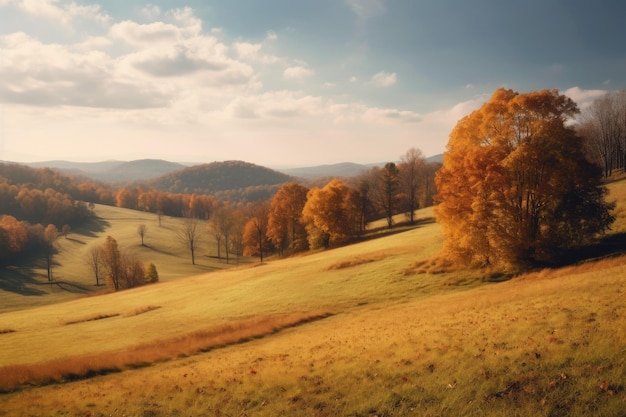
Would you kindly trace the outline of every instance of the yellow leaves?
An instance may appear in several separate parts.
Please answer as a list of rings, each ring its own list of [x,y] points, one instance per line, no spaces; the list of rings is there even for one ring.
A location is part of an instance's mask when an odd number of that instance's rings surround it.
[[[351,197],[351,190],[344,183],[337,179],[333,179],[322,190],[316,187],[310,190],[302,213],[309,235],[310,246],[314,248],[347,241],[355,235],[358,229],[357,220],[359,215],[358,206]]]
[[[590,227],[571,195],[581,193],[602,196],[599,178],[586,160],[580,139],[563,123],[578,111],[571,99],[561,95],[555,90],[546,90],[523,94],[500,88],[483,107],[462,119],[451,133],[447,151],[444,155],[444,165],[435,178],[438,189],[436,215],[443,228],[446,239],[445,249],[448,254],[463,254],[469,264],[487,263],[505,265],[533,260],[552,250],[551,245],[566,247],[577,242],[570,241],[573,235],[559,236],[554,230],[574,230],[585,224],[589,228],[583,234],[592,235],[603,230],[611,223],[601,222]],[[587,212],[608,213],[608,207],[601,197],[593,201],[585,200]],[[574,214],[557,216],[554,212],[558,208],[568,210]],[[565,217],[570,224],[558,227],[550,222],[562,222]],[[567,195],[569,206],[561,203]]]

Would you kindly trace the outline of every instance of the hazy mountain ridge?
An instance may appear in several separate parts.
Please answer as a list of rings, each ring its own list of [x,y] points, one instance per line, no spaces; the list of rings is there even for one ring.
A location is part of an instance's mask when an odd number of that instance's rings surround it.
[[[299,179],[310,180],[336,177],[341,178],[354,177],[376,166],[384,166],[385,163],[360,164],[349,162],[283,169],[274,169],[242,161],[228,161],[194,165],[174,162],[158,159],[139,159],[141,160],[123,161],[114,160],[95,162],[77,162],[57,160],[29,163],[17,163],[33,168],[49,168],[68,176],[83,177],[102,182],[115,183],[131,183],[148,186],[162,191],[186,193],[206,193],[210,194],[232,190],[237,190],[253,187],[274,186]],[[436,155],[425,159],[429,162],[442,162],[442,155]]]
[[[67,175],[87,177],[94,180],[106,182],[125,182],[151,179],[168,173],[185,168],[189,165],[158,159],[142,159],[130,161],[121,161],[115,160],[96,162],[76,162],[61,160],[56,160],[22,164],[34,168],[48,168],[56,170]]]
[[[375,166],[383,167],[387,162],[363,164],[359,164],[350,162],[343,162],[343,163],[320,165],[305,167],[301,167],[285,169],[279,169],[279,171],[287,174],[305,179],[312,179],[324,177],[351,177],[359,175]],[[426,158],[426,162],[442,163],[443,159],[443,155],[439,154]]]
[[[192,166],[184,168],[144,182],[148,186],[157,190],[178,193],[192,193],[213,194],[217,192],[260,186],[270,186],[289,182],[295,179],[291,176],[265,167],[242,161],[224,161]]]

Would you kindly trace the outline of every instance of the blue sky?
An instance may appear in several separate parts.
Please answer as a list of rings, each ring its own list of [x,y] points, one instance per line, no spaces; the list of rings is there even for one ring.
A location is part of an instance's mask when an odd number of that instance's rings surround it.
[[[608,91],[626,89],[626,51],[621,20],[626,14],[626,5],[620,1],[534,0],[519,2],[496,0],[283,0],[125,1],[0,0],[0,159],[23,162],[56,159],[87,161],[157,158],[185,162],[206,162],[237,159],[274,167],[301,166],[351,161],[361,163],[395,161],[409,148],[416,147],[428,156],[444,152],[450,131],[459,119],[477,108],[500,86],[522,92],[547,88],[559,90],[573,98],[581,108]]]

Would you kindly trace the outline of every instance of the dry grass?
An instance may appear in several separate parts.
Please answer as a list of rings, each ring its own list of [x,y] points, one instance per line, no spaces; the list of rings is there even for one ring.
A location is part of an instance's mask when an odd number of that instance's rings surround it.
[[[32,370],[58,362],[59,369],[50,368],[45,376],[10,377],[16,382],[66,380],[108,372],[112,373],[65,384],[22,389],[0,396],[5,415],[89,415],[170,416],[174,415],[347,416],[461,415],[466,416],[621,416],[626,405],[626,307],[624,292],[626,281],[626,256],[591,260],[579,265],[538,271],[501,282],[491,276],[469,272],[427,273],[443,267],[430,263],[442,245],[439,225],[429,224],[407,232],[343,248],[242,269],[200,275],[125,292],[0,315],[0,327],[17,330],[0,338],[0,365],[6,371],[20,366]],[[237,327],[257,330],[262,327],[256,320],[290,317],[295,313],[316,318],[317,312],[333,312],[333,316],[279,332],[268,327],[269,337],[237,335]],[[103,312],[121,312],[119,316],[67,326],[58,324],[73,319],[77,310],[89,318]],[[610,184],[613,198],[619,201],[618,210],[626,204],[626,181]],[[614,231],[623,234],[626,219],[619,216]],[[210,338],[231,335],[238,343]],[[18,368],[0,375],[19,375]]]
[[[69,381],[121,371],[123,369],[143,366],[160,361],[201,352],[235,343],[239,343],[272,334],[280,330],[328,317],[330,313],[319,312],[315,313],[298,313],[282,316],[257,317],[236,321],[172,338],[139,345],[120,351],[95,354],[78,355],[69,359],[65,358],[29,365],[11,365],[0,368],[0,393],[13,390],[24,384],[38,385]],[[86,321],[99,320],[94,318]]]
[[[69,325],[87,322],[106,319],[109,318],[116,317],[120,315],[119,313],[115,313],[111,314],[98,314],[89,316],[84,318],[66,321],[62,324],[66,325]]]

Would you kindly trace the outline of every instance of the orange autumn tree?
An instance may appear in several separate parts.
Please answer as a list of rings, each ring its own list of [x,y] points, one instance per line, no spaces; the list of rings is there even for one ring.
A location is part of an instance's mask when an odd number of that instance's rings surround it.
[[[444,156],[444,164],[435,177],[438,190],[436,212],[437,220],[442,224],[445,238],[443,254],[458,264],[478,266],[515,267],[541,262],[555,262],[565,251],[587,242],[608,229],[614,219],[610,213],[612,205],[605,202],[607,190],[601,185],[601,169],[586,158],[581,138],[565,123],[579,111],[573,101],[554,90],[546,90],[522,94],[510,90],[500,89],[481,108],[460,120],[452,132]]]
[[[308,188],[295,182],[284,184],[273,198],[270,204],[268,222],[267,235],[282,256],[285,249],[290,249],[295,251],[307,249],[307,239],[306,230],[302,220],[302,211],[307,200]]]
[[[358,193],[351,189],[338,179],[333,179],[322,189],[315,187],[308,192],[307,201],[303,208],[302,217],[307,231],[309,244],[312,249],[345,243],[359,234],[361,217]]]

